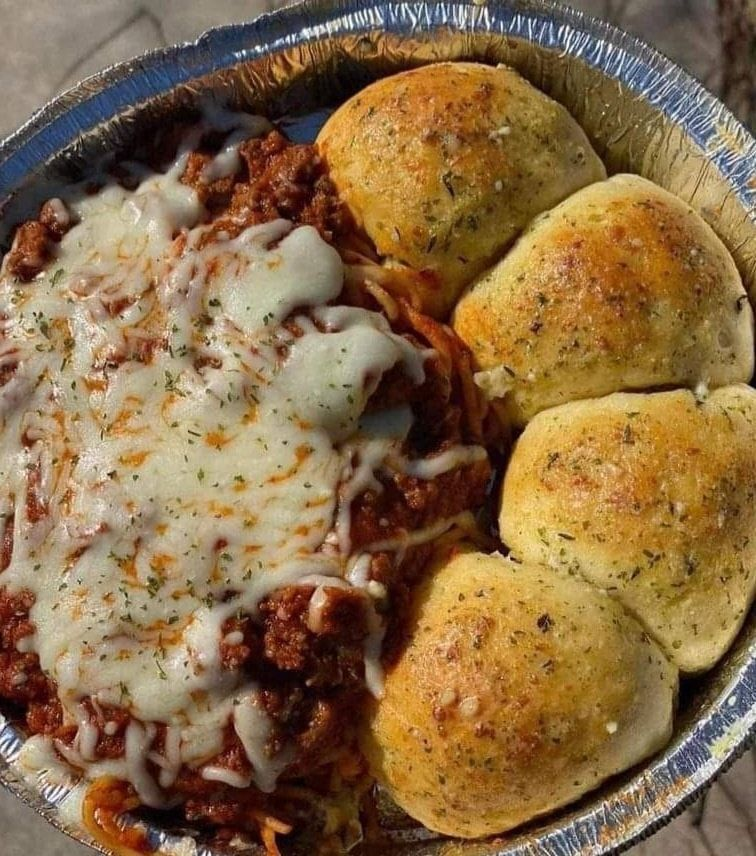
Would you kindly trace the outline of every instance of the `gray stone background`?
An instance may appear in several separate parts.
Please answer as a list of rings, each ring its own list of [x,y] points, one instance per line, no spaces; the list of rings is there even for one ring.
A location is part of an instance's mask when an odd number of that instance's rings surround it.
[[[0,83],[4,97],[0,109],[0,136],[10,132],[49,98],[92,72],[151,48],[191,39],[213,25],[250,19],[261,12],[285,4],[280,0],[20,0],[0,0]],[[634,849],[633,856],[756,856],[756,753],[747,753],[695,806],[647,842]],[[572,5],[601,16],[650,41],[702,80],[712,90],[719,93],[724,83],[721,43],[717,27],[716,0],[572,0]],[[3,790],[0,794],[0,856],[84,856],[91,852],[49,827],[29,809]],[[754,0],[735,0],[743,9]],[[745,65],[756,63],[753,52]]]

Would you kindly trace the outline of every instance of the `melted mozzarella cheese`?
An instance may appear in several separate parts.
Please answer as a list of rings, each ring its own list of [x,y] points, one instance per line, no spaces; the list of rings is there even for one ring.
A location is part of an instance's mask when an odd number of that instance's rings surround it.
[[[2,585],[34,592],[34,637],[25,644],[38,654],[42,668],[55,680],[67,719],[79,726],[75,742],[58,748],[75,766],[131,780],[144,803],[158,807],[182,764],[201,765],[222,750],[224,729],[232,722],[252,767],[251,781],[268,792],[292,757],[285,749],[272,759],[265,750],[271,728],[253,683],[220,662],[224,622],[239,610],[254,615],[263,597],[286,584],[309,584],[321,593],[330,585],[369,587],[364,559],[350,556],[349,505],[368,486],[380,486],[374,474],[398,453],[413,421],[409,407],[363,417],[366,402],[386,372],[399,365],[416,384],[423,383],[426,353],[392,332],[384,316],[363,309],[331,305],[341,292],[343,272],[339,255],[311,228],[278,221],[248,228],[233,240],[209,234],[196,193],[179,182],[186,162],[182,155],[167,174],[147,177],[134,192],[112,185],[72,206],[76,225],[64,236],[47,271],[30,284],[20,284],[6,273],[0,278],[1,364],[15,370],[0,392],[0,509],[13,530],[13,552]],[[129,709],[124,759],[97,761],[97,733],[82,700]],[[432,464],[404,462],[406,471],[424,479],[482,456],[482,449],[447,451]],[[379,693],[382,623],[374,614],[366,647],[368,684]],[[211,176],[235,169],[235,147],[230,143],[209,171]],[[251,783],[244,777],[207,765],[204,777],[240,786]],[[154,753],[155,722],[168,725],[162,756]],[[159,782],[149,773],[148,760],[159,768]]]

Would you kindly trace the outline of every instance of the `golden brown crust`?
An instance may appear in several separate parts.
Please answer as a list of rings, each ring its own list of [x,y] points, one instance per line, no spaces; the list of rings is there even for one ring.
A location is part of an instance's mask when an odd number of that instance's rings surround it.
[[[580,796],[607,777],[647,757],[669,739],[678,673],[618,603],[579,579],[535,565],[518,565],[495,554],[461,553],[439,564],[416,596],[411,619],[411,638],[397,665],[387,674],[384,698],[376,704],[363,744],[372,772],[406,811],[430,828],[450,835],[473,837],[504,831]]]
[[[521,425],[542,409],[569,401],[618,391],[669,386],[695,387],[701,381],[712,387],[749,380],[753,372],[753,315],[732,257],[710,227],[687,204],[639,176],[621,175],[581,190],[553,210],[537,219],[501,263],[474,284],[455,309],[454,328],[471,348],[494,394],[506,392],[507,409],[514,422]]]
[[[604,168],[582,130],[563,107],[530,85],[510,68],[458,62],[431,65],[385,78],[365,88],[335,112],[318,136],[318,144],[327,161],[332,179],[356,220],[372,240],[381,255],[431,274],[425,281],[425,309],[442,316],[449,309],[462,288],[495,259],[534,215],[549,208],[578,188],[605,177]]]
[[[651,395],[621,394],[566,405],[543,412],[530,423],[515,447],[503,486],[500,525],[503,540],[518,557],[568,569],[607,589],[638,617],[683,672],[700,672],[713,666],[731,644],[753,599],[756,579],[756,390],[739,385],[716,390],[702,403],[686,390]]]

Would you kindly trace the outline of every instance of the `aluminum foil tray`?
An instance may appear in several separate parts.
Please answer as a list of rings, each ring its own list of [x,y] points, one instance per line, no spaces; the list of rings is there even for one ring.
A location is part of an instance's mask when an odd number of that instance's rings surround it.
[[[428,2],[387,2],[379,0],[312,0],[244,24],[213,29],[193,43],[159,50],[96,74],[48,104],[0,145],[0,243],[6,246],[10,229],[62,183],[85,173],[92,160],[106,152],[125,153],[160,124],[191,115],[199,100],[210,97],[286,120],[290,133],[298,139],[313,137],[327,110],[376,77],[433,60],[462,58],[510,64],[574,113],[610,170],[638,172],[683,197],[702,213],[732,251],[752,299],[756,297],[756,142],[715,98],[674,64],[638,40],[582,14],[539,0]],[[429,834],[388,807],[383,814],[392,842],[380,851],[387,856],[590,856],[620,852],[675,816],[744,750],[756,733],[756,615],[751,615],[728,656],[706,677],[684,685],[674,739],[667,748],[643,767],[618,777],[567,810],[503,838],[477,842],[452,841]],[[66,785],[24,781],[15,763],[22,738],[8,717],[0,715],[0,781],[54,824],[86,844],[93,842],[58,809],[70,789]],[[182,830],[154,827],[154,840],[161,852],[193,856],[216,856],[220,851],[181,838]]]

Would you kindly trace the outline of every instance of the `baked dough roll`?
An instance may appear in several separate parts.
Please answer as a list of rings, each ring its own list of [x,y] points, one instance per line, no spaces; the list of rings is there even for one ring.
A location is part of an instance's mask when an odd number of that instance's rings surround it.
[[[756,582],[756,391],[742,384],[714,390],[703,402],[686,390],[651,394],[619,394],[569,404],[542,412],[530,423],[517,442],[504,480],[500,518],[501,537],[517,557],[578,573],[607,590],[641,621],[675,664],[685,673],[699,673],[713,666],[733,642],[753,599]]]
[[[395,666],[386,675],[384,698],[375,702],[361,742],[372,772],[402,808],[430,829],[449,835],[471,838],[505,831],[576,799],[612,775],[634,765],[662,747],[670,737],[677,689],[677,672],[634,619],[613,599],[577,577],[531,564],[518,565],[500,556],[469,552],[439,563],[416,593],[409,618],[409,641]]]
[[[548,209],[580,187],[605,177],[605,169],[584,133],[565,108],[533,87],[511,68],[456,62],[433,64],[378,80],[342,105],[325,124],[317,141],[341,197],[382,256],[426,273],[419,281],[425,310],[440,316],[447,312],[465,285],[494,261],[534,215]]]
[[[501,262],[475,282],[456,307],[452,326],[473,351],[482,373],[477,378],[491,396],[504,396],[505,408],[513,422],[522,426],[539,411],[565,402],[620,391],[707,384],[712,387],[750,380],[754,366],[753,314],[734,261],[716,234],[692,208],[665,190],[638,176],[621,174],[581,190],[553,210],[536,219]]]

